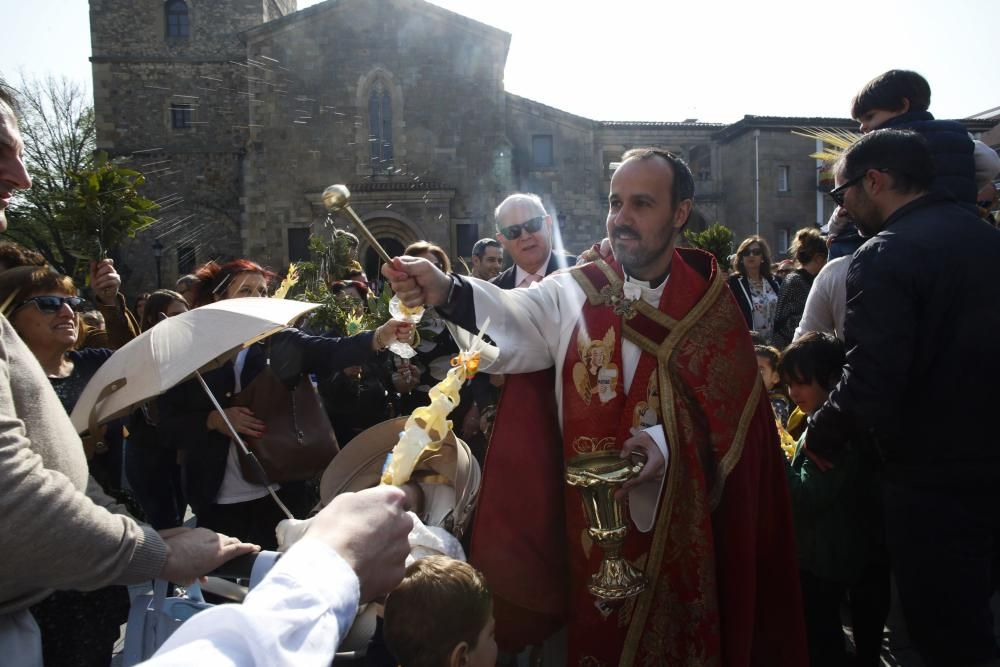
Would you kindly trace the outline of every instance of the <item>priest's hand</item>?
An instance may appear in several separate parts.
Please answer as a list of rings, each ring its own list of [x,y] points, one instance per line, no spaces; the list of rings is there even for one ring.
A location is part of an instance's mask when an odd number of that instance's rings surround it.
[[[621,457],[628,458],[634,453],[644,456],[646,460],[644,467],[638,475],[624,484],[616,493],[616,500],[623,500],[631,490],[649,481],[659,481],[665,473],[665,459],[658,445],[648,433],[638,428],[631,428],[632,436],[623,443]]]
[[[426,259],[407,256],[393,258],[391,263],[382,265],[382,274],[388,280],[393,291],[406,306],[411,308],[425,305],[440,306],[446,302],[451,286],[451,278]]]

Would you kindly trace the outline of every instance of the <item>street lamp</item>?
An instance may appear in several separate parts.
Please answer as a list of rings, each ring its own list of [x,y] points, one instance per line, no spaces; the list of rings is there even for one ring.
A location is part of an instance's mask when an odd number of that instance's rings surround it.
[[[155,262],[156,270],[156,281],[157,289],[162,288],[161,275],[161,260],[164,248],[164,247],[157,237],[152,244],[152,251]]]

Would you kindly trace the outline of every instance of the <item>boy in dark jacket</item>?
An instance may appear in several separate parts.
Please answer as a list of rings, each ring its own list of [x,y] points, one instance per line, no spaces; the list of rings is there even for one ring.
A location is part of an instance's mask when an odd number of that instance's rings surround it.
[[[928,111],[931,93],[928,82],[918,73],[906,70],[889,70],[868,82],[852,100],[851,117],[859,122],[861,132],[867,133],[876,129],[896,129],[917,131],[927,140],[932,153],[936,174],[932,191],[949,196],[962,203],[975,205],[977,192],[976,177],[977,170],[975,144],[964,127],[956,121],[938,120]]]

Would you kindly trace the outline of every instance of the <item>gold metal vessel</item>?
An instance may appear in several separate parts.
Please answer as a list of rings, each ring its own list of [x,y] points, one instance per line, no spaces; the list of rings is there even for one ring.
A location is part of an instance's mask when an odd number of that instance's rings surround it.
[[[621,601],[641,593],[647,584],[646,576],[621,557],[621,551],[628,530],[623,503],[615,499],[615,492],[627,481],[639,473],[644,464],[620,458],[620,449],[579,455],[568,462],[565,475],[567,484],[578,489],[582,495],[589,536],[601,549],[604,555],[597,573],[592,575],[587,589],[596,597],[606,601]]]

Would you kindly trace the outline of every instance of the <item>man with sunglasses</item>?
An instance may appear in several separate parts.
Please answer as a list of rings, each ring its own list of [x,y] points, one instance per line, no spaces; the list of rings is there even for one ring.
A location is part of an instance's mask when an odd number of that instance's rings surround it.
[[[40,365],[5,317],[0,316],[0,489],[0,514],[4,520],[0,552],[0,662],[33,667],[42,665],[40,631],[28,608],[56,590],[94,589],[113,584],[132,584],[159,578],[186,583],[236,556],[257,550],[255,546],[203,529],[176,529],[161,536],[151,526],[139,524],[105,495],[89,475],[82,444]],[[11,94],[0,85],[0,232],[6,229],[5,211],[15,191],[32,186],[23,159],[23,146]],[[4,309],[36,309],[43,319],[67,308],[80,307],[73,297],[29,296],[20,303],[4,302]],[[23,266],[10,271],[46,270]]]
[[[496,237],[513,261],[513,265],[496,277],[493,282],[503,289],[527,287],[560,268],[575,265],[577,258],[552,250],[552,221],[537,195],[517,193],[509,196],[496,208],[495,217],[498,232]]]
[[[564,624],[565,664],[693,664],[799,666],[807,660],[784,459],[778,447],[773,411],[763,387],[745,321],[726,284],[726,274],[707,252],[675,247],[693,206],[694,180],[685,162],[669,152],[654,148],[629,150],[611,179],[606,231],[614,254],[550,276],[528,289],[503,290],[481,281],[445,275],[423,260],[397,257],[382,270],[403,303],[436,305],[443,316],[472,331],[490,322],[487,332],[500,348],[496,371],[522,373],[556,366],[547,379],[512,395],[507,388],[501,403],[517,405],[516,419],[495,423],[471,539],[470,560],[491,582],[498,645],[509,652],[546,640],[550,649]],[[646,591],[618,606],[591,594],[586,585],[601,563],[600,551],[592,541],[579,494],[565,485],[565,465],[609,452],[623,459],[640,453],[647,462],[616,494],[629,505],[622,557],[642,568],[650,582]],[[499,442],[505,428],[513,436]]]
[[[882,129],[866,135],[845,152],[835,168],[834,200],[845,208],[867,240],[854,254],[847,275],[846,362],[838,385],[810,419],[805,445],[817,456],[834,456],[848,442],[876,447],[883,468],[882,501],[886,541],[909,634],[928,665],[992,664],[999,654],[989,602],[995,586],[994,569],[1000,550],[1000,453],[994,419],[1000,363],[995,341],[1000,325],[1000,285],[994,275],[1000,263],[1000,235],[968,208],[935,191],[934,160],[925,140],[917,133]]]

